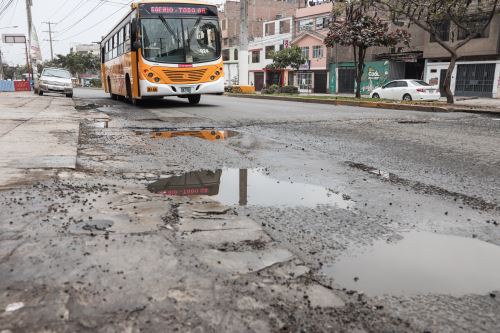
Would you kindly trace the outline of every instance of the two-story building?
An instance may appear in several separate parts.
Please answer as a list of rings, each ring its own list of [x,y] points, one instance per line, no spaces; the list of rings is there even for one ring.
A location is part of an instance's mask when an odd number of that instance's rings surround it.
[[[457,96],[495,97],[500,99],[500,15],[498,12],[486,30],[459,49],[458,53],[460,57],[452,75],[451,88],[452,92]],[[444,78],[449,65],[450,57],[449,53],[426,33],[425,35],[424,56],[426,59],[425,76],[425,80],[433,84],[439,84],[443,95]],[[443,21],[439,30],[439,35],[441,39],[450,43],[455,43],[465,38],[464,32],[459,29],[448,21]],[[453,40],[454,36],[458,37]]]

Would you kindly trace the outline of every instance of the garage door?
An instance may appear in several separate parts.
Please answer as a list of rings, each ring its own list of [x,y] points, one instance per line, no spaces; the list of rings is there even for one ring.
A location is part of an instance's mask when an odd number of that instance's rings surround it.
[[[483,64],[461,64],[457,66],[457,73],[455,95],[460,96],[493,97],[494,76],[496,64],[492,63],[487,63]]]
[[[355,83],[356,69],[354,68],[339,68],[338,71],[338,77],[339,85],[338,92],[341,93],[354,93],[355,89]]]

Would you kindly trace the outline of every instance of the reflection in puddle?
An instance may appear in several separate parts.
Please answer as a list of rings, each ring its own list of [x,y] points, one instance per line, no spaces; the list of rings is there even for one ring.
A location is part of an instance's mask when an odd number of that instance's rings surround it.
[[[197,130],[169,130],[157,129],[149,132],[152,138],[157,138],[168,139],[178,137],[193,137],[202,139],[210,141],[223,140],[238,135],[238,132],[230,130],[205,129]],[[143,134],[143,132],[136,132],[136,134]]]
[[[324,268],[323,273],[332,278],[341,286],[350,289],[361,291],[373,296],[386,294],[403,295],[428,294],[428,293],[460,295],[471,294],[483,294],[500,289],[500,247],[476,239],[422,232],[409,232],[404,234],[404,239],[393,244],[382,241],[378,242],[366,252],[354,257],[346,256],[342,257],[334,264]]]
[[[226,205],[239,205],[244,206],[248,205],[265,206],[296,206],[315,207],[322,204],[335,206],[339,208],[348,209],[354,207],[354,202],[348,199],[348,197],[319,186],[307,184],[276,180],[255,169],[223,169],[225,170],[189,172],[183,175],[160,180],[149,185],[148,189],[153,192],[173,196],[206,195]]]

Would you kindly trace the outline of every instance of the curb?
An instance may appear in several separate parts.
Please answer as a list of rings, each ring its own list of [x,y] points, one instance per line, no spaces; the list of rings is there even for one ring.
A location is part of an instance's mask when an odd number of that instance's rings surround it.
[[[293,97],[274,96],[262,95],[251,95],[226,93],[225,95],[229,97],[233,97],[254,99],[275,100],[304,103],[324,104],[342,106],[355,106],[369,108],[375,108],[397,110],[429,112],[444,112],[449,113],[454,112],[477,113],[485,114],[500,115],[500,110],[478,109],[469,109],[457,107],[451,107],[427,106],[423,105],[401,104],[382,102],[375,102],[333,99],[319,99],[309,98],[305,99]]]

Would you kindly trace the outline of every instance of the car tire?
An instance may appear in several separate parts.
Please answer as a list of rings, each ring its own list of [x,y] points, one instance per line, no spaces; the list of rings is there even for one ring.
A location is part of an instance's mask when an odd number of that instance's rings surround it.
[[[69,93],[71,94],[65,94],[67,98],[72,98],[73,97],[73,93]]]
[[[201,95],[197,94],[199,95],[194,95],[188,96],[189,103],[192,105],[194,105],[199,104],[199,103],[201,99]]]
[[[43,91],[39,89],[38,91],[38,95],[41,96],[43,96]]]
[[[404,95],[402,100],[408,102],[412,101],[412,98],[410,94],[406,94]]]
[[[374,93],[372,96],[373,99],[380,99],[380,97],[378,93]]]

